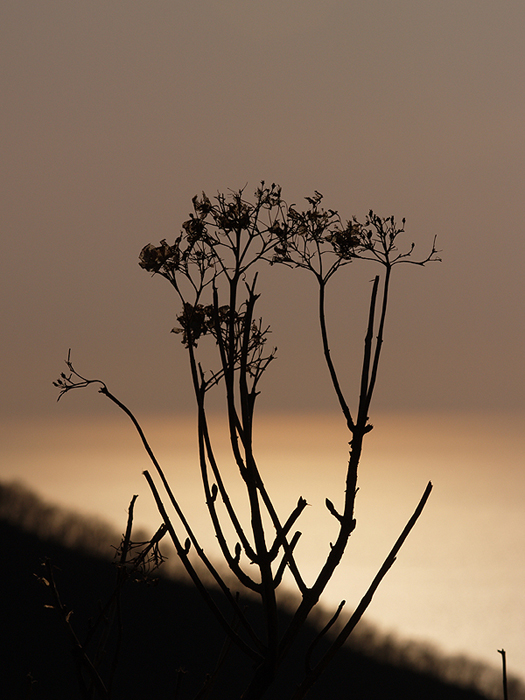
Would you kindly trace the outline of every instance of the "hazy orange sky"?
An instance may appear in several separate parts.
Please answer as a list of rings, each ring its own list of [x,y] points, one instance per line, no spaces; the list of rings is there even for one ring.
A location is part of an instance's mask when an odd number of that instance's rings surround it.
[[[136,259],[144,244],[175,237],[196,193],[244,187],[253,192],[260,179],[281,183],[286,200],[299,203],[316,188],[324,194],[326,205],[363,218],[368,210],[407,219],[407,242],[415,241],[423,255],[436,233],[444,263],[398,271],[386,336],[384,363],[375,405],[380,410],[511,410],[523,408],[524,306],[523,281],[524,235],[525,92],[523,87],[525,6],[521,1],[450,0],[282,1],[135,1],[4,0],[0,7],[1,120],[2,340],[2,413],[11,415],[110,410],[99,397],[68,397],[68,406],[55,408],[52,383],[70,346],[79,371],[99,377],[139,412],[187,409],[186,360],[177,337],[169,334],[178,308],[167,284],[139,269]],[[314,315],[308,316],[313,281],[297,272],[272,271],[261,286],[261,304],[280,352],[267,377],[260,405],[268,410],[335,408],[324,368],[319,368]],[[331,290],[332,353],[350,387],[360,357],[371,268],[359,273],[351,266]]]

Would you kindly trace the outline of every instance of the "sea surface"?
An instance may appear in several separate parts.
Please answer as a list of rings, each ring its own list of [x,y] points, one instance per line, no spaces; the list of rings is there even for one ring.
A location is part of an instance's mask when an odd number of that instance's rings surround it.
[[[371,417],[375,429],[368,435],[361,467],[356,509],[357,524],[340,569],[327,590],[323,604],[332,609],[344,598],[349,609],[358,603],[415,508],[429,480],[434,487],[425,510],[371,603],[367,618],[399,639],[430,643],[446,655],[467,655],[499,669],[502,660],[497,650],[505,648],[509,671],[525,679],[525,414],[491,416],[484,414],[382,414]],[[152,533],[161,522],[142,472],[154,470],[131,423],[123,414],[94,420],[60,416],[43,421],[6,421],[0,428],[0,480],[21,482],[49,501],[102,519],[123,532],[131,496],[138,494],[134,523]],[[296,527],[303,532],[296,557],[308,583],[322,564],[336,532],[336,521],[324,506],[327,497],[339,508],[343,499],[349,437],[340,415],[261,415],[255,438],[255,448],[262,477],[284,521],[302,495],[309,503]],[[147,416],[142,425],[182,507],[211,559],[216,556],[216,541],[207,520],[197,457],[195,419],[185,416]],[[212,417],[211,424],[216,454],[241,516],[246,517],[246,501],[220,419]]]

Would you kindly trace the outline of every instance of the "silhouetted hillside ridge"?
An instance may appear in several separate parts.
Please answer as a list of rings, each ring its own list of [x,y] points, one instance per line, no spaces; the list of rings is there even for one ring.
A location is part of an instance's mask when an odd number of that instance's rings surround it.
[[[74,548],[86,552],[109,556],[110,544],[118,545],[118,535],[106,522],[94,517],[87,518],[71,510],[46,502],[20,482],[0,483],[0,519],[5,520],[25,531],[35,533],[43,540],[54,540],[70,548]]]
[[[23,488],[0,485],[0,535],[5,564],[1,587],[3,654],[4,667],[0,676],[0,697],[39,700],[74,700],[81,697],[77,681],[73,648],[57,610],[43,607],[51,602],[47,590],[37,579],[44,573],[41,561],[46,557],[52,561],[62,601],[73,612],[71,619],[79,638],[84,638],[94,617],[114,590],[117,569],[111,562],[84,549],[67,547],[60,543],[57,530],[44,521],[46,512],[60,521],[57,510],[44,505],[33,494],[28,497],[26,510],[34,510],[20,518]],[[130,581],[124,586],[121,603],[123,624],[121,658],[114,684],[114,698],[162,700],[175,697],[175,689],[180,675],[181,685],[179,698],[191,700],[202,687],[206,674],[213,672],[225,640],[224,633],[192,586],[161,576],[157,586]],[[390,651],[383,649],[383,662],[355,647],[343,650],[308,697],[313,699],[408,700],[416,699],[479,700],[490,696],[442,682],[433,675],[408,668],[402,654],[390,643]],[[218,675],[218,683],[209,697],[220,700],[234,700],[239,697],[250,673],[249,662],[232,648]],[[299,679],[302,669],[294,655],[279,681],[267,696],[273,700],[285,700]],[[312,626],[306,633],[302,642],[304,651],[317,632]],[[251,615],[256,620],[258,607],[254,601],[245,601]],[[111,660],[109,654],[102,667],[101,676],[108,673]],[[39,522],[46,537],[36,534],[33,526]],[[523,697],[517,686],[512,689],[513,700]],[[112,648],[117,639],[113,635],[107,648]],[[282,611],[282,624],[286,624],[287,613]],[[213,594],[221,606],[223,602],[218,594]],[[13,506],[10,518],[9,500]],[[402,661],[396,666],[392,660]]]

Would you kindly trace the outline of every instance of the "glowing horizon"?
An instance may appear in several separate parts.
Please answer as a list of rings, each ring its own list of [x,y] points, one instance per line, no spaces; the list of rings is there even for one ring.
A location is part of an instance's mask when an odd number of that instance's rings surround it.
[[[363,457],[356,510],[358,523],[341,568],[327,590],[324,604],[336,605],[343,597],[355,605],[410,516],[428,480],[435,486],[423,515],[375,597],[368,617],[381,627],[404,637],[437,644],[448,654],[467,653],[495,666],[494,648],[520,649],[524,641],[519,609],[525,569],[515,556],[525,545],[521,522],[525,482],[515,467],[524,452],[523,414],[503,416],[433,415],[427,416],[378,414]],[[123,529],[131,495],[140,494],[135,511],[135,526],[150,531],[158,526],[159,518],[141,472],[151,467],[133,427],[123,415],[110,420],[24,424],[24,442],[13,428],[3,430],[2,480],[18,477],[48,500],[107,520],[113,528]],[[324,499],[341,500],[348,447],[343,422],[338,414],[261,417],[256,434],[256,452],[263,478],[281,515],[286,518],[301,494],[310,504],[298,523],[303,535],[296,554],[307,578],[311,578],[325,555],[333,529],[333,522],[324,505]],[[207,519],[197,462],[194,419],[171,417],[145,419],[144,427],[180,503],[196,527],[207,553],[217,557],[216,541]],[[224,434],[218,433],[217,453],[231,484],[231,494],[242,511],[244,499]],[[501,436],[501,444],[478,444],[477,436],[493,429]],[[525,679],[525,667],[514,650],[513,671]],[[214,432],[221,423],[211,419]]]

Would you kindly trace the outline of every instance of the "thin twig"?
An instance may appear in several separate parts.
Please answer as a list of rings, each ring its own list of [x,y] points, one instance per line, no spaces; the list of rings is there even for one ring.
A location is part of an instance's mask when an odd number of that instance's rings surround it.
[[[506,659],[506,653],[504,649],[498,650],[502,657],[502,666],[503,688],[503,694],[504,700],[508,700],[507,676]]]
[[[54,577],[53,566],[50,559],[46,558],[44,562],[48,578],[43,580],[48,584],[53,596],[55,607],[59,612],[66,627],[79,660],[80,666],[85,668],[92,683],[102,698],[109,699],[109,693],[103,681],[91,660],[88,656],[84,647],[77,636],[71,624],[70,619],[72,611],[68,611],[66,607],[62,602]],[[83,678],[79,672],[79,679]]]

